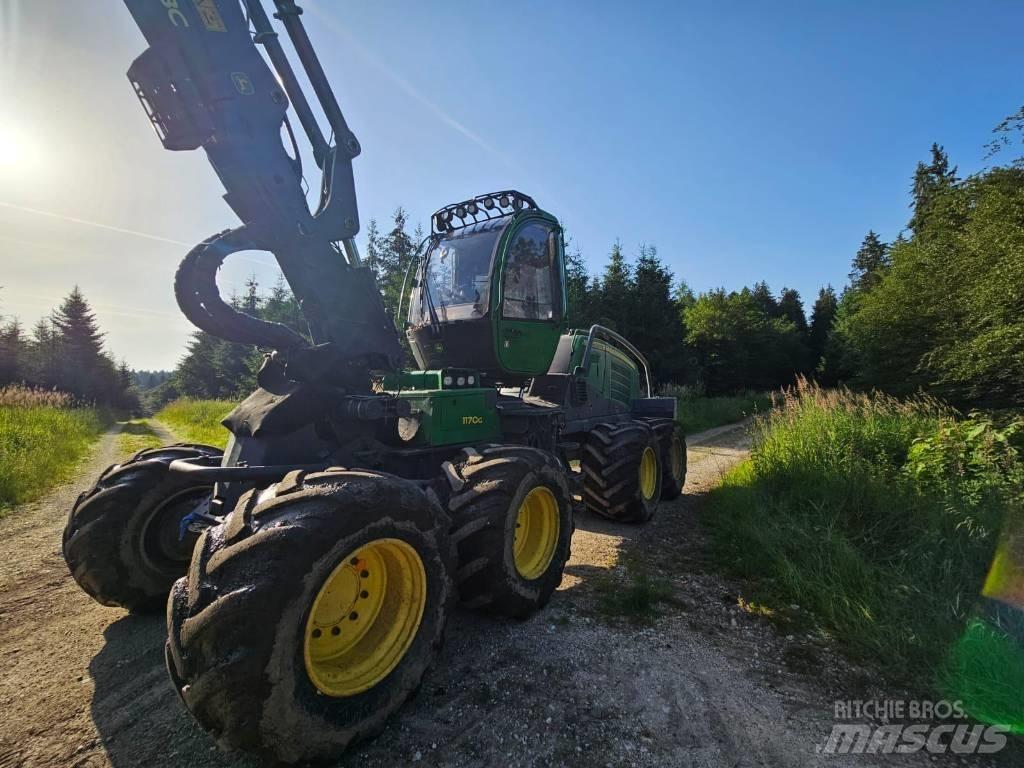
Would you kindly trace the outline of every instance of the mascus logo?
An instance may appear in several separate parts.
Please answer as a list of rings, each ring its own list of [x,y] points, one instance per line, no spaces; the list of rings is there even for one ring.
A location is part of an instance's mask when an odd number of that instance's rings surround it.
[[[462,416],[462,425],[482,425],[484,422],[483,416]]]

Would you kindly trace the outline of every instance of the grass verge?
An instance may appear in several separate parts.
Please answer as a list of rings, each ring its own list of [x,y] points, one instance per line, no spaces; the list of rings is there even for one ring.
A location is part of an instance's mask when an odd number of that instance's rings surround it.
[[[677,419],[682,424],[686,434],[694,434],[715,427],[738,422],[749,416],[764,413],[771,407],[771,399],[768,393],[742,393],[736,396],[722,397],[677,397]]]
[[[89,447],[103,431],[108,421],[98,410],[88,408],[0,405],[0,516],[6,515],[13,506],[33,500],[54,485],[68,478]]]
[[[908,401],[819,389],[804,383],[781,398],[775,409],[757,421],[751,459],[733,470],[709,498],[704,519],[716,558],[731,573],[749,579],[749,598],[772,609],[795,603],[810,611],[819,630],[834,637],[853,656],[873,663],[896,682],[964,700],[970,713],[982,720],[999,711],[1002,723],[1024,725],[1024,706],[1018,692],[1014,709],[992,680],[1024,678],[1024,638],[1002,633],[999,641],[981,631],[977,624],[997,603],[981,595],[1002,527],[1024,509],[1024,464],[1019,453],[1024,420],[998,426],[979,413],[964,421],[936,401],[922,398]],[[974,659],[993,657],[969,651],[981,644],[1000,651],[1002,673]]]
[[[225,447],[230,433],[219,422],[238,404],[232,401],[222,400],[207,400],[179,399],[168,404],[155,414],[155,418],[165,424],[178,436],[186,442],[198,443],[221,448]]]

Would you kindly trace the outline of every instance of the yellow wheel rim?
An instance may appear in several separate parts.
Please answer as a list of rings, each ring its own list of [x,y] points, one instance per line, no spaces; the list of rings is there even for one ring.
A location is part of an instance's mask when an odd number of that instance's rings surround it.
[[[544,486],[539,486],[532,489],[524,499],[518,510],[513,545],[513,553],[516,570],[526,579],[531,580],[540,577],[546,570],[552,561],[559,537],[560,525],[558,502],[550,489]]]
[[[304,655],[307,674],[318,690],[326,695],[338,697],[352,696],[374,687],[397,666],[413,642],[422,619],[426,601],[426,575],[422,560],[414,548],[403,540],[386,538],[371,541],[345,557],[326,579],[315,599],[305,628]]]
[[[684,459],[685,455],[682,441],[677,437],[673,437],[671,457],[673,476],[678,484],[683,475]]]
[[[645,500],[651,500],[655,495],[657,488],[658,459],[654,449],[650,447],[646,447],[642,454],[639,469],[639,477],[641,494]]]

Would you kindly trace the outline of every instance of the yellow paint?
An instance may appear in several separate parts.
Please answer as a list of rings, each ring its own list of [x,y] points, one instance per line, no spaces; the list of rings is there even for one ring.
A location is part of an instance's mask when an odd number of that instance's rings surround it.
[[[345,557],[326,579],[315,599],[305,628],[304,655],[306,670],[311,681],[321,693],[336,697],[354,696],[376,686],[399,664],[414,640],[425,610],[427,587],[425,569],[419,555],[409,543],[398,539],[385,538],[371,541]]]
[[[685,458],[685,450],[681,439],[677,436],[673,436],[671,454],[671,466],[674,479],[678,482],[683,476],[683,470]]]
[[[658,459],[654,449],[648,446],[644,450],[642,454],[639,469],[639,475],[640,489],[644,500],[649,501],[653,499],[657,490]]]
[[[513,553],[516,569],[525,579],[532,580],[540,577],[548,568],[552,561],[559,537],[560,523],[558,503],[550,489],[545,486],[537,486],[528,493],[518,509],[515,534],[513,544]]]

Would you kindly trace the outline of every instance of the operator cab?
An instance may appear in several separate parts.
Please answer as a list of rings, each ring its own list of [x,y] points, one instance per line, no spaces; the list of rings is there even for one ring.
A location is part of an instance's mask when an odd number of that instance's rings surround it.
[[[419,367],[424,370],[456,367],[479,370],[486,381],[513,385],[547,372],[560,336],[566,326],[566,300],[562,230],[556,218],[538,208],[532,199],[513,190],[485,195],[441,209],[433,215],[430,246],[418,266],[410,300],[407,336]]]

